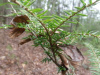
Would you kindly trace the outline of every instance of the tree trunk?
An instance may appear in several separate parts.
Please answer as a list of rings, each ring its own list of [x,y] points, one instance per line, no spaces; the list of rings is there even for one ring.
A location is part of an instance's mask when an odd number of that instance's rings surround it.
[[[1,7],[0,12],[0,17],[1,21],[0,19],[0,24],[9,24],[9,21],[12,20],[8,17],[5,17],[5,15],[9,14],[11,9],[7,9],[10,8],[10,5],[6,4],[8,5],[1,6],[0,9]],[[0,2],[2,3],[6,3],[8,1],[6,0],[1,0]]]
[[[0,6],[0,26],[2,26],[4,24],[9,24],[11,19],[12,18],[6,17],[4,16],[8,14],[9,14],[11,9],[6,9],[11,7],[10,6],[10,5],[7,4],[7,5]],[[7,41],[6,34],[7,34],[5,30],[6,29],[0,29],[0,37],[1,35],[0,39],[0,43],[5,44],[6,41],[7,43],[6,39]],[[6,3],[8,1],[6,0],[0,0],[0,3]]]

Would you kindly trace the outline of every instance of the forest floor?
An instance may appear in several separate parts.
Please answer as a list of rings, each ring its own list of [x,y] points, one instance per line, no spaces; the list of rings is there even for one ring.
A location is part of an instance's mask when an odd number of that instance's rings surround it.
[[[19,37],[18,37],[15,39],[13,39],[9,38],[8,33],[9,35],[9,30],[0,30],[0,75],[60,75],[60,73],[57,73],[57,69],[55,65],[56,64],[54,64],[51,62],[47,63],[49,62],[43,63],[41,62],[43,58],[47,57],[46,56],[43,52],[43,51],[41,47],[36,47],[32,46],[33,42],[30,42],[23,45],[22,46],[18,46],[18,44],[22,37],[26,36],[26,34],[25,33]],[[89,62],[87,57],[85,57],[85,61],[84,63],[87,67],[88,68],[80,68],[80,71],[76,71],[79,73],[76,75],[91,75],[90,71],[89,70],[89,64],[88,64]],[[84,53],[84,49],[80,49],[83,51]]]

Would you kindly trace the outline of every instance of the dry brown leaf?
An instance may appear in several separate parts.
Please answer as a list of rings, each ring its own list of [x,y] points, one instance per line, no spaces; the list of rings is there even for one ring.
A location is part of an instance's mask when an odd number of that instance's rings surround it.
[[[71,45],[62,45],[58,46],[65,52],[65,54],[71,58],[72,59],[68,61],[76,68],[77,66],[81,66],[84,59],[83,55],[82,54],[79,49],[75,46]]]
[[[22,45],[32,40],[29,38],[27,39],[25,39],[20,42],[19,45]]]
[[[25,31],[25,28],[20,28],[16,25],[19,23],[25,24],[29,24],[29,22],[27,21],[31,20],[27,17],[29,16],[23,15],[19,16],[17,16],[13,18],[10,24],[13,25],[13,28],[11,29],[10,36],[12,38],[18,37],[20,35]]]
[[[63,54],[59,54],[59,56],[62,62],[62,65],[64,65],[68,71],[69,66],[68,61],[64,55]]]
[[[29,16],[24,15],[20,15],[22,16],[18,16],[14,17],[10,23],[12,25],[15,27],[17,27],[16,22],[17,24],[20,23],[29,24],[29,22],[27,21],[31,20],[27,17]]]
[[[10,33],[9,35],[12,39],[13,38],[17,37],[22,34],[25,30],[24,28],[20,28],[16,27],[18,28],[13,28]]]

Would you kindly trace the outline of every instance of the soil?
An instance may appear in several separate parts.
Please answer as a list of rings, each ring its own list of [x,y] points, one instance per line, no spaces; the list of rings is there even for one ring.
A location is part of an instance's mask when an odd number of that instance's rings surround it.
[[[50,63],[46,62],[46,63],[41,62],[44,57],[45,59],[46,55],[45,53],[44,55],[43,49],[40,47],[36,47],[32,46],[33,44],[33,42],[30,42],[20,46],[18,44],[19,42],[22,38],[23,37],[27,35],[26,33],[25,35],[25,33],[15,39],[11,39],[9,36],[9,29],[6,30],[2,30],[1,28],[0,33],[0,75],[61,75],[61,74],[57,72],[57,68],[55,64],[52,63],[54,62],[48,62]],[[77,75],[91,75],[91,74],[88,67],[88,58],[86,56],[85,58],[85,64],[87,67],[85,68],[81,67],[83,68],[80,68],[80,71],[76,71],[77,73]]]

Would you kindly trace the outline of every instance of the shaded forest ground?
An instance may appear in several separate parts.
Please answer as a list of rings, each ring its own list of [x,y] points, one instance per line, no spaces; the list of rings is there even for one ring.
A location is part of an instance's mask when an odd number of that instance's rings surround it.
[[[37,47],[37,48],[32,46],[32,43],[34,42],[30,42],[25,44],[21,46],[18,46],[18,44],[22,37],[26,35],[25,33],[19,37],[15,39],[10,39],[8,35],[9,34],[9,30],[0,30],[0,75],[61,75],[59,74],[61,73],[57,74],[57,69],[55,65],[55,64],[52,63],[52,62],[43,63],[41,62],[44,57],[46,57],[46,56],[43,52],[43,51],[41,47]],[[83,69],[85,68],[81,68],[80,71],[76,71],[79,73],[76,75],[91,75],[89,69],[87,68]],[[87,57],[85,57],[85,65],[89,65],[87,64],[89,63]],[[81,50],[84,51],[84,49]]]

